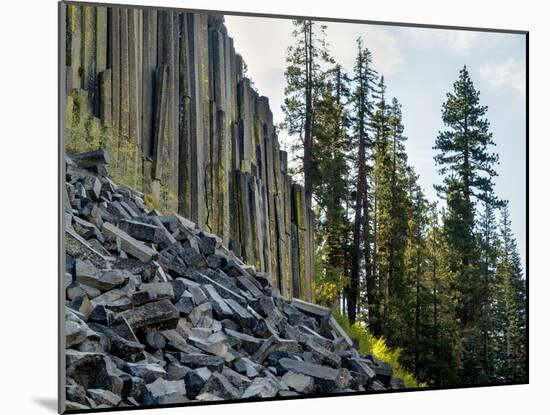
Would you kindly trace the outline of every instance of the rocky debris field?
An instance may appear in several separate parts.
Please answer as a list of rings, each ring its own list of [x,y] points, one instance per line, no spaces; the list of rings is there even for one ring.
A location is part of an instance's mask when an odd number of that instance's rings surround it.
[[[141,193],[127,187],[118,186],[105,175],[106,152],[98,151],[66,158],[65,225],[66,271],[65,277],[66,409],[72,410],[181,403],[196,401],[233,400],[400,389],[404,387],[402,380],[393,376],[391,366],[372,357],[360,355],[349,338],[326,308],[296,299],[286,299],[271,285],[270,276],[247,265],[222,245],[220,238],[196,227],[194,223],[176,214],[163,215],[146,207]]]

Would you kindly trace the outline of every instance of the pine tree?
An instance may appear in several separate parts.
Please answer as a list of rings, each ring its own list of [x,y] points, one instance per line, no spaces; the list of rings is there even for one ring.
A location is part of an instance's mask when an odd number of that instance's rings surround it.
[[[354,80],[356,87],[352,95],[353,115],[353,139],[355,143],[356,155],[355,161],[357,166],[353,228],[353,242],[349,283],[346,294],[348,318],[351,324],[355,322],[358,309],[358,301],[360,292],[360,274],[362,259],[364,259],[365,267],[365,275],[367,290],[367,300],[369,324],[376,320],[373,307],[374,301],[374,284],[371,265],[370,252],[369,210],[368,165],[368,154],[372,144],[372,140],[369,135],[368,128],[368,121],[373,109],[372,95],[376,73],[371,67],[372,61],[371,52],[363,46],[362,39],[358,37],[357,42],[358,51],[354,69]]]
[[[317,279],[320,284],[332,283],[340,292],[346,282],[345,277],[349,268],[349,224],[345,209],[345,202],[348,197],[348,169],[346,157],[350,145],[348,136],[349,120],[346,105],[349,99],[349,79],[339,64],[325,74],[326,79],[318,105],[314,133],[316,140],[314,148],[315,158],[315,168],[319,171],[322,178],[316,188],[315,199],[317,203],[319,214],[318,238],[321,249],[321,260],[324,265],[322,274]]]
[[[376,299],[376,320],[373,328],[376,335],[381,335],[385,333],[388,316],[390,291],[388,282],[389,272],[389,244],[391,237],[391,184],[392,170],[391,131],[389,118],[389,110],[385,96],[386,88],[383,75],[379,81],[377,88],[377,100],[374,111],[369,123],[369,127],[373,136],[373,167],[372,172],[374,207],[373,225],[374,229],[374,246],[373,259],[377,290]]]
[[[493,167],[498,161],[497,155],[489,152],[489,146],[494,145],[489,128],[489,122],[484,116],[488,108],[479,104],[479,93],[475,88],[465,66],[460,72],[459,79],[454,83],[452,92],[447,94],[447,101],[443,104],[442,117],[446,129],[438,133],[434,149],[438,151],[435,160],[441,174],[444,175],[443,184],[436,187],[440,195],[446,199],[447,211],[444,220],[444,231],[447,242],[453,253],[450,259],[450,268],[455,276],[454,285],[457,318],[461,321],[462,327],[458,348],[457,363],[461,370],[461,375],[463,383],[472,383],[479,382],[480,364],[483,355],[482,334],[477,323],[481,310],[483,291],[483,282],[478,245],[475,233],[476,201],[493,202],[487,198],[493,194],[493,177],[497,175]]]
[[[485,198],[482,209],[481,216],[478,221],[478,245],[480,249],[480,268],[483,287],[481,309],[478,323],[482,337],[482,353],[480,357],[481,372],[479,374],[480,383],[488,383],[496,381],[495,373],[494,334],[494,321],[495,317],[493,308],[493,304],[495,296],[495,277],[497,264],[498,248],[498,243],[497,226],[495,214],[495,210],[499,204],[491,202],[497,199],[493,196]]]
[[[409,171],[404,144],[406,138],[403,134],[404,128],[402,124],[401,106],[395,98],[387,108],[382,93],[381,98],[371,124],[375,130],[373,175],[375,179],[374,193],[376,198],[377,236],[376,237],[378,274],[382,300],[381,315],[384,335],[390,338],[395,337],[395,342],[399,343],[399,330],[402,320],[402,313],[406,308],[406,298],[409,288],[405,283],[405,250],[407,242],[408,223],[414,194],[415,198],[417,193],[408,190],[416,185],[416,175]],[[382,92],[384,88],[384,83],[380,83]]]
[[[411,168],[409,168],[407,189],[409,201],[406,229],[402,229],[406,244],[403,251],[403,267],[398,271],[402,273],[398,281],[400,286],[398,290],[394,289],[392,301],[392,313],[388,316],[389,320],[386,325],[387,329],[387,334],[397,346],[401,347],[403,351],[402,359],[414,368],[414,374],[417,379],[421,378],[428,334],[426,330],[426,304],[431,300],[427,288],[427,256],[426,235],[428,223],[429,206],[420,187],[417,183],[417,176]],[[402,319],[404,314],[412,317],[409,319]],[[396,283],[389,280],[392,285]]]
[[[294,27],[293,36],[296,43],[288,48],[286,60],[288,64],[285,73],[287,84],[285,88],[285,99],[282,108],[285,115],[285,126],[290,136],[298,137],[298,142],[292,147],[294,151],[302,151],[302,160],[304,187],[306,202],[306,210],[311,209],[314,190],[320,178],[313,169],[314,165],[314,128],[316,112],[316,106],[319,100],[324,81],[324,64],[333,64],[334,62],[328,51],[326,40],[326,26],[307,20],[293,20]]]
[[[444,217],[445,212],[439,215],[433,205],[429,218],[429,228],[426,239],[427,256],[426,273],[426,286],[431,295],[427,307],[426,323],[428,327],[427,356],[423,366],[423,371],[418,375],[420,379],[434,386],[442,386],[455,385],[457,381],[456,372],[456,354],[455,343],[459,330],[455,316],[455,305],[451,286],[453,278],[453,274],[449,267],[450,262],[449,258],[452,254],[446,240],[444,230],[440,223],[440,216]]]
[[[501,362],[499,369],[499,378],[507,382],[525,382],[527,378],[526,322],[526,298],[525,281],[516,242],[511,229],[511,223],[508,203],[504,203],[501,214],[500,233],[500,249],[497,270],[497,278],[498,282],[496,299],[497,307],[500,312],[500,323],[499,344],[498,350]]]
[[[388,295],[392,306],[388,312],[390,321],[402,321],[403,304],[407,294],[407,289],[404,278],[405,270],[404,260],[407,236],[409,217],[414,213],[418,215],[426,212],[425,199],[422,191],[417,185],[417,177],[414,172],[410,173],[407,163],[407,156],[404,145],[406,138],[403,134],[404,130],[402,120],[401,105],[394,97],[389,108],[389,119],[390,137],[389,141],[391,158],[391,173],[389,187],[390,192],[389,219],[389,239],[387,243],[388,251]],[[425,224],[419,216],[418,244],[422,247]],[[412,180],[413,191],[409,201],[409,190]],[[391,334],[391,325],[388,333]]]
[[[498,161],[497,155],[489,152],[488,146],[494,145],[489,128],[489,122],[484,117],[488,107],[479,105],[479,93],[475,89],[465,66],[460,72],[459,80],[454,83],[453,92],[447,94],[447,101],[443,104],[442,117],[446,130],[439,132],[434,149],[440,152],[434,157],[440,173],[445,176],[442,185],[435,188],[447,198],[448,213],[446,220],[446,230],[449,241],[455,250],[461,253],[461,262],[455,265],[455,271],[460,271],[464,289],[462,302],[464,306],[460,312],[460,317],[464,324],[471,322],[476,314],[476,309],[480,303],[479,292],[472,269],[476,264],[476,242],[474,237],[475,217],[475,200],[486,200],[493,192],[493,177],[497,175],[493,167]]]

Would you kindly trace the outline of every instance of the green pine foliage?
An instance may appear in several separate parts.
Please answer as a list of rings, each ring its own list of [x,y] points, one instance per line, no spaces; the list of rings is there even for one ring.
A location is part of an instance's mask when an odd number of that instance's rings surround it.
[[[325,73],[325,81],[320,100],[316,108],[314,160],[313,168],[317,173],[317,177],[324,177],[318,183],[315,194],[318,208],[317,214],[318,222],[317,243],[320,248],[320,257],[323,265],[318,274],[318,284],[317,291],[326,304],[331,305],[335,302],[337,295],[348,282],[345,271],[348,267],[350,243],[349,236],[350,223],[347,217],[344,203],[348,198],[349,190],[347,172],[348,167],[346,156],[350,145],[347,129],[349,122],[349,118],[345,110],[345,104],[349,99],[349,79],[338,64]],[[334,295],[328,296],[328,291]]]
[[[289,47],[286,60],[288,64],[285,73],[287,83],[285,89],[285,97],[282,109],[285,116],[283,127],[287,129],[290,135],[296,137],[296,141],[292,143],[291,148],[301,161],[301,169],[295,173],[302,174],[304,184],[306,211],[312,207],[312,199],[314,191],[321,181],[315,158],[316,137],[315,132],[322,128],[319,124],[317,106],[324,97],[326,65],[331,65],[335,62],[328,52],[328,45],[326,41],[326,27],[311,20],[293,20],[294,28],[292,33],[295,43]]]
[[[411,214],[411,200],[407,187],[409,183],[407,159],[403,143],[406,139],[403,134],[404,128],[402,124],[401,106],[396,99],[392,100],[391,105],[387,106],[384,95],[385,86],[381,78],[380,87],[381,95],[373,119],[372,128],[374,132],[374,164],[372,174],[374,178],[374,196],[377,201],[375,215],[377,219],[376,246],[376,257],[379,292],[379,300],[381,304],[380,313],[382,333],[390,340],[398,331],[403,321],[401,317],[406,308],[407,296],[405,280],[405,250],[407,242],[408,225]]]
[[[505,203],[502,209],[499,233],[500,241],[496,274],[496,295],[497,311],[495,333],[495,348],[500,358],[498,362],[497,379],[510,382],[525,382],[527,378],[526,303],[526,292],[525,281],[516,242],[511,230],[511,223],[508,203]]]
[[[353,81],[355,85],[350,101],[351,113],[350,135],[352,139],[349,158],[350,163],[351,180],[356,183],[350,190],[350,201],[353,217],[352,243],[350,253],[349,283],[345,291],[345,298],[348,317],[351,323],[355,323],[357,315],[361,315],[367,319],[372,330],[378,332],[375,326],[380,322],[377,314],[379,308],[375,306],[376,291],[371,244],[372,234],[370,224],[372,209],[369,196],[372,192],[369,180],[369,172],[371,165],[373,140],[368,128],[369,119],[373,111],[373,93],[375,86],[377,74],[372,67],[372,56],[370,51],[364,47],[362,39],[357,38],[357,55],[354,67]],[[361,291],[363,285],[367,301],[360,301]],[[362,302],[367,304],[366,310],[361,312]]]
[[[435,187],[442,203],[429,202],[407,157],[407,140],[401,105],[396,98],[387,98],[385,78],[374,71],[372,54],[360,38],[357,42],[357,55],[352,74],[348,74],[328,54],[325,29],[306,21],[296,21],[294,34],[295,44],[289,49],[285,106],[286,128],[301,149],[301,174],[311,193],[312,208],[316,211],[316,279],[314,286],[317,301],[333,308],[341,325],[358,344],[360,351],[389,362],[408,387],[422,385],[439,387],[496,383],[525,382],[527,374],[525,278],[510,222],[509,205],[499,200],[493,187],[498,158],[484,107],[466,67],[462,68],[442,107],[442,129],[435,138],[435,162],[442,180]]]

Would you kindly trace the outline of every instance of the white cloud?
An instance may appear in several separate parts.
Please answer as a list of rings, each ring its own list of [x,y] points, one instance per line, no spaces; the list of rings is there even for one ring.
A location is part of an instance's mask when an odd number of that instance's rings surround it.
[[[499,63],[495,62],[490,62],[483,65],[479,71],[481,77],[488,85],[495,89],[510,88],[525,96],[526,78],[525,66],[517,60],[513,58],[509,58],[508,60]]]
[[[479,37],[479,32],[465,31],[448,31],[447,37],[449,38],[448,42],[454,47],[459,50],[462,51],[470,50],[475,44]]]
[[[421,42],[421,45],[428,47],[445,47],[451,51],[460,54],[464,54],[470,51],[475,46],[477,41],[479,41],[480,33],[472,31],[460,30],[434,29],[409,28],[408,30],[415,41]]]
[[[364,24],[338,23],[328,23],[327,33],[330,45],[330,49],[336,61],[341,63],[343,67],[350,71],[353,69],[355,59],[357,52],[356,38],[362,37],[365,45],[372,52],[373,58],[373,68],[388,78],[400,72],[403,65],[403,57],[396,38],[384,27]]]

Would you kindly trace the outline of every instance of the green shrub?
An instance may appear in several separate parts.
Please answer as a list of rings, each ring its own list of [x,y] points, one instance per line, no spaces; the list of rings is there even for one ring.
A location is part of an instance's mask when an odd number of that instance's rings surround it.
[[[381,361],[388,363],[393,367],[394,375],[402,379],[407,388],[427,387],[426,383],[418,382],[413,375],[406,370],[399,361],[400,352],[400,348],[393,348],[388,347],[384,338],[378,338],[372,335],[365,326],[359,323],[350,325],[346,317],[340,314],[333,312],[334,317],[350,337],[358,343],[358,349],[361,354],[370,354]]]

